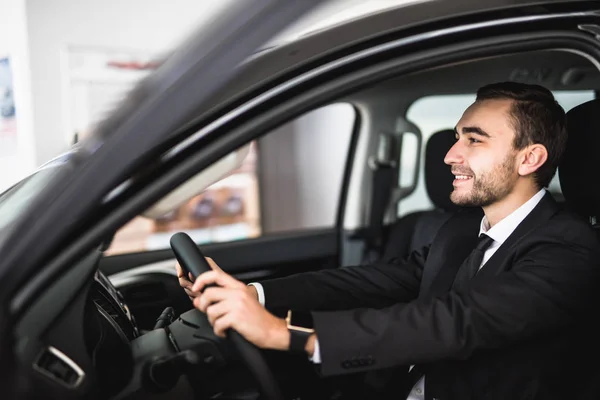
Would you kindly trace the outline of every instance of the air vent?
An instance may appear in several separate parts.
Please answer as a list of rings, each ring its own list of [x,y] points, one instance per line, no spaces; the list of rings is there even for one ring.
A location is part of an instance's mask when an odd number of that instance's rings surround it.
[[[34,368],[51,379],[69,388],[73,389],[78,387],[84,379],[85,374],[81,368],[71,359],[59,350],[51,346],[43,350],[34,365]]]
[[[133,340],[137,335],[134,326],[126,315],[124,310],[120,307],[115,299],[111,297],[109,293],[100,285],[96,284],[91,294],[92,299],[97,307],[101,308],[119,327],[128,340]]]

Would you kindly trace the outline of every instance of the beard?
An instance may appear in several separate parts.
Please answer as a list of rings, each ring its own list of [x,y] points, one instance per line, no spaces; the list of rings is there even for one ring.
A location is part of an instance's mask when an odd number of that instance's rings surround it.
[[[490,171],[480,174],[476,177],[472,172],[464,173],[473,176],[472,188],[468,193],[460,194],[455,190],[450,194],[450,198],[453,203],[460,206],[471,207],[485,207],[490,205],[503,199],[511,193],[516,183],[516,179],[514,179],[514,175],[516,168],[515,164],[516,154],[509,154],[503,162],[495,167]]]

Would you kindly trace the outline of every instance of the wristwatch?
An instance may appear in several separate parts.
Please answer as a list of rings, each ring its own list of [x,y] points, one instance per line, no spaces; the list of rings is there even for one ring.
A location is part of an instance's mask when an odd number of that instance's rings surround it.
[[[300,354],[306,354],[306,349],[305,351],[306,344],[309,338],[315,331],[314,329],[292,324],[292,312],[290,309],[287,314],[286,321],[287,327],[290,334],[290,342],[289,351],[293,353]]]

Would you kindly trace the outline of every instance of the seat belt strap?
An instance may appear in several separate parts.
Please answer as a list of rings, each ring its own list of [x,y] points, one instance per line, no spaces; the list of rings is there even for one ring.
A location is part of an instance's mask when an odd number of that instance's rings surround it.
[[[373,181],[371,197],[369,225],[367,233],[367,243],[368,251],[373,250],[380,250],[382,243],[382,237],[384,218],[390,199],[392,189],[395,185],[392,181],[396,175],[395,166],[392,162],[392,164],[379,164],[373,174]]]

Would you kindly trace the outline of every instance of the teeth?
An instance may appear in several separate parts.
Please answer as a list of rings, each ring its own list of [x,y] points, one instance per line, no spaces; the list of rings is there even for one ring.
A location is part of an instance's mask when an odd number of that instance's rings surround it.
[[[471,177],[464,175],[457,175],[456,174],[455,179],[459,179],[464,180],[468,179]]]

